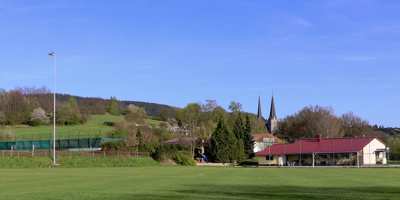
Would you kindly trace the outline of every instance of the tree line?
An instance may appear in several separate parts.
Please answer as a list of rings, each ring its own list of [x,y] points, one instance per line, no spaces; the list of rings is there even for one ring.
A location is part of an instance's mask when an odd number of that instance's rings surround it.
[[[40,88],[32,87],[17,87],[10,91],[0,88],[0,125],[12,125],[25,124],[30,125],[45,124],[53,121],[53,93],[46,87],[44,86]],[[135,105],[146,110],[146,116],[154,117],[158,118],[162,109],[174,114],[175,107],[160,104],[135,101],[120,101],[113,97],[109,99],[80,97],[67,94],[56,94],[56,123],[66,125],[83,124],[94,114],[108,114],[120,115],[127,111],[129,105]],[[109,107],[111,103],[113,107]]]
[[[315,136],[320,134],[324,138],[358,137],[369,136],[378,136],[385,137],[390,135],[370,125],[368,121],[356,115],[351,111],[339,116],[335,115],[334,110],[329,106],[324,107],[316,105],[317,106],[311,106],[305,107],[299,111],[282,119],[279,120],[279,122],[277,134],[282,138],[292,141],[301,138],[314,138]]]

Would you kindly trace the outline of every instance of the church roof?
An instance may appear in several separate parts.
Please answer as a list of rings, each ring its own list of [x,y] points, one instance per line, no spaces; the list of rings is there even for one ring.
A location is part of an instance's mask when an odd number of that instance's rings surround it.
[[[274,101],[274,97],[272,95],[271,106],[269,119],[273,119],[278,117],[276,117],[275,108]]]

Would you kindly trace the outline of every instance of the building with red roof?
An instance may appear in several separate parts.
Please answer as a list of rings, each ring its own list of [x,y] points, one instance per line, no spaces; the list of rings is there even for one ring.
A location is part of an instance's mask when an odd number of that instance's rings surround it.
[[[311,166],[318,165],[316,166],[339,165],[364,165],[364,166],[380,164],[386,164],[386,144],[378,138],[374,137],[352,138],[335,138],[323,139],[320,135],[315,139],[302,139],[294,143],[284,144],[274,144],[255,154],[258,157],[259,165],[280,166],[302,166],[307,165]]]

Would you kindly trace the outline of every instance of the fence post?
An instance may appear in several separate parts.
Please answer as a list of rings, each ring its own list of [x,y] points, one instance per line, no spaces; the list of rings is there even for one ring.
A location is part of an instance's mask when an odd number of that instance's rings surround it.
[[[93,159],[94,157],[94,151],[92,151],[93,155]]]
[[[388,136],[388,144],[387,144],[389,149],[389,153],[386,149],[387,157],[387,165],[389,165],[390,159],[390,136]]]

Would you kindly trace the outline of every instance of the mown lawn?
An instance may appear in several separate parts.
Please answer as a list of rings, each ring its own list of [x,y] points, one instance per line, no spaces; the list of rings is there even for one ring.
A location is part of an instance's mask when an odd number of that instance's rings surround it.
[[[176,166],[170,167],[161,166],[157,167],[120,167],[98,168],[60,168],[20,169],[0,169],[0,176],[0,199],[400,199],[400,169],[396,168],[301,168],[244,168],[222,167],[181,167]]]
[[[103,125],[103,122],[117,122],[123,119],[123,116],[103,115],[93,115],[91,119],[85,125],[67,126],[56,126],[56,135],[57,139],[67,139],[84,138],[88,138],[105,137],[105,133],[114,127]],[[53,138],[53,126],[45,126],[33,127],[25,125],[20,125],[11,127],[11,131],[15,134],[15,138],[12,138],[11,141],[18,141],[41,140],[47,140]],[[162,121],[146,119],[146,123],[152,125],[159,125]]]

